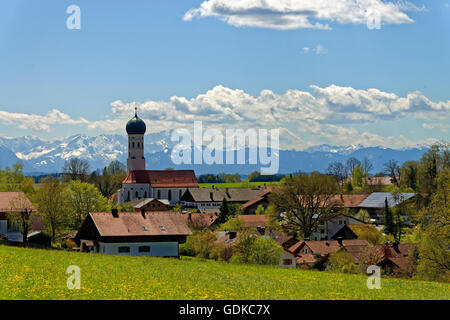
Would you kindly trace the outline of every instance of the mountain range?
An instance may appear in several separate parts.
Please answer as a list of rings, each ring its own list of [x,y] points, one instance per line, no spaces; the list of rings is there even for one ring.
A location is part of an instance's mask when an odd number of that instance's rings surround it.
[[[114,160],[126,163],[127,153],[127,137],[123,135],[110,135],[88,136],[79,134],[65,138],[48,141],[32,136],[28,136],[16,138],[0,137],[0,167],[10,166],[20,160],[24,165],[24,172],[29,175],[37,175],[60,172],[65,162],[71,158],[76,157],[88,160],[92,170],[104,167]],[[325,171],[330,163],[336,161],[344,162],[349,158],[354,157],[361,160],[366,157],[370,159],[374,167],[372,173],[382,172],[384,163],[392,159],[396,160],[400,163],[410,160],[419,160],[423,153],[427,151],[427,147],[419,147],[399,150],[380,147],[342,146],[321,145],[308,148],[304,151],[288,150],[279,150],[273,155],[279,159],[279,173]],[[246,175],[262,167],[258,164],[245,164],[223,165],[174,165],[171,159],[172,151],[176,144],[170,140],[171,131],[162,131],[164,132],[147,134],[145,138],[145,146],[147,169],[159,170],[168,168],[181,169],[194,169],[198,175],[208,173],[238,173],[242,175]],[[251,150],[245,149],[247,155]]]

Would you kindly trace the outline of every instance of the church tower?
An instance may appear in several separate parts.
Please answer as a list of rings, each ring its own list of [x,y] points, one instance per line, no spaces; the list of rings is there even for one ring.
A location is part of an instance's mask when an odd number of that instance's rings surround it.
[[[127,166],[128,172],[142,170],[146,170],[145,160],[144,155],[144,137],[146,130],[146,126],[143,120],[138,117],[137,112],[137,106],[135,109],[135,117],[128,121],[126,126],[126,130],[128,135],[128,155]]]

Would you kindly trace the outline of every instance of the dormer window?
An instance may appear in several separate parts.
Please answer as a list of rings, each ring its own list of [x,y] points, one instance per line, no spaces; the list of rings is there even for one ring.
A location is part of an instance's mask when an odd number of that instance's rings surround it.
[[[162,231],[166,231],[165,227],[164,226],[160,226],[160,230]]]

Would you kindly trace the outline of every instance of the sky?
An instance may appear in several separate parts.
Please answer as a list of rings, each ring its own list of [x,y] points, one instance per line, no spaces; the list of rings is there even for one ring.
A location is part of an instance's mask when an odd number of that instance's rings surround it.
[[[195,119],[203,121],[204,127],[281,129],[280,145],[284,149],[303,149],[317,144],[378,146],[400,148],[429,144],[437,140],[450,140],[450,0],[413,1],[361,0],[171,0],[127,1],[47,0],[39,1],[1,0],[0,5],[0,136],[16,137],[30,135],[49,140],[80,133],[88,135],[125,133],[125,124],[134,114],[134,107],[147,124],[148,133],[179,128],[192,130]],[[80,29],[69,29],[66,24],[74,12],[66,12],[71,4],[80,8]]]

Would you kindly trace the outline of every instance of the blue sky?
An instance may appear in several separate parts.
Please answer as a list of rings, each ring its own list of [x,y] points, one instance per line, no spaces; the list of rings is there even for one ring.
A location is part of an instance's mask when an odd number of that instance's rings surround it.
[[[305,146],[323,143],[347,145],[353,143],[399,147],[426,143],[436,139],[449,140],[450,86],[450,0],[392,2],[397,6],[387,13],[380,0],[365,0],[383,13],[381,29],[372,30],[359,21],[359,11],[335,12],[330,0],[320,0],[322,7],[310,21],[327,25],[329,30],[306,26],[302,16],[281,14],[272,0],[265,1],[266,7],[246,8],[247,1],[229,0],[230,8],[219,7],[223,0],[195,1],[33,1],[1,0],[0,8],[0,135],[12,136],[33,135],[49,139],[75,134],[124,133],[124,122],[131,117],[134,106],[138,106],[142,116],[154,132],[170,128],[191,127],[194,119],[222,128],[235,127],[283,128],[282,144],[300,149]],[[73,3],[81,8],[81,30],[67,30],[66,25],[66,8]],[[188,19],[185,13],[199,8],[208,8]],[[362,3],[355,0],[341,0],[344,4]],[[307,8],[311,0],[298,1]],[[270,95],[260,95],[263,90],[270,90]],[[276,25],[269,23],[272,18]]]

